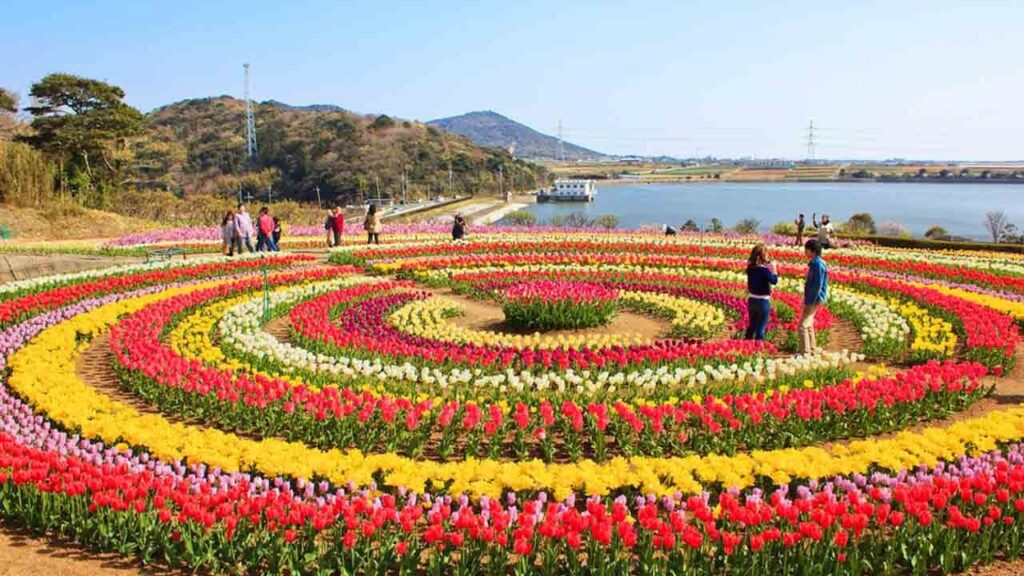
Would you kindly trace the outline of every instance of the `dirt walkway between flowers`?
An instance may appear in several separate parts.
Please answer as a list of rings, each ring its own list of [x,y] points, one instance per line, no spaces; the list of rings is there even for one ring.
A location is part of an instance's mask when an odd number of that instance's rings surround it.
[[[0,576],[184,576],[187,572],[154,566],[145,566],[131,558],[125,558],[115,553],[100,553],[91,551],[71,540],[55,537],[35,537],[25,530],[0,522]]]

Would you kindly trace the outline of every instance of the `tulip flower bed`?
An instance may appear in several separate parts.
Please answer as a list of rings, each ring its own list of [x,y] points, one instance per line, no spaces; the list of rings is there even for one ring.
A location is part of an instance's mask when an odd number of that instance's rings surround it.
[[[999,256],[854,248],[828,253],[832,294],[816,325],[846,343],[856,330],[869,356],[899,363],[897,369],[861,365],[861,350],[785,356],[801,305],[802,256],[795,248],[772,247],[782,277],[773,295],[769,343],[738,340],[747,320],[744,263],[750,239],[606,233],[477,234],[455,245],[421,229],[379,247],[347,246],[332,252],[333,267],[308,256],[278,256],[264,260],[211,258],[181,263],[123,267],[0,286],[0,517],[7,523],[75,539],[88,547],[190,571],[220,574],[722,574],[839,575],[948,573],[993,560],[1024,557],[1024,408],[982,399],[1011,367],[1021,341],[1023,260]],[[495,308],[508,301],[604,306],[647,316],[664,334],[618,334],[619,321],[589,330],[512,335],[474,325],[469,298]]]
[[[611,320],[616,311],[618,292],[599,284],[551,281],[539,281],[515,284],[503,291],[503,311],[507,322],[513,327],[529,331],[587,328],[605,325]]]

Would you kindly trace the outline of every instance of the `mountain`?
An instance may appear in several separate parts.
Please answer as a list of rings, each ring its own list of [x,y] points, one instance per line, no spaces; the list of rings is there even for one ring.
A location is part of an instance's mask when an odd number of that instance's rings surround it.
[[[262,104],[275,106],[285,110],[313,112],[343,112],[346,110],[339,106],[331,104],[317,104],[297,106],[274,100],[266,100]]]
[[[384,115],[360,115],[336,107],[316,106],[295,107],[272,101],[256,104],[255,115],[258,155],[252,165],[245,158],[245,102],[228,96],[184,100],[156,109],[147,115],[148,133],[132,146],[133,182],[138,189],[165,189],[184,195],[199,193],[233,195],[239,187],[258,193],[272,186],[276,197],[315,201],[318,186],[323,200],[348,202],[377,195],[399,197],[404,172],[409,198],[464,193],[493,192],[498,190],[499,167],[503,168],[505,181],[520,189],[536,188],[546,178],[543,167],[512,158],[506,150],[482,147],[463,136],[451,134],[422,123],[397,119]]]
[[[544,134],[493,111],[478,111],[457,116],[430,121],[427,125],[436,127],[452,133],[464,135],[479,145],[509,149],[513,146],[515,157],[538,159],[559,159],[559,142],[557,138]],[[604,154],[563,141],[564,154],[565,160],[596,159],[606,157]]]

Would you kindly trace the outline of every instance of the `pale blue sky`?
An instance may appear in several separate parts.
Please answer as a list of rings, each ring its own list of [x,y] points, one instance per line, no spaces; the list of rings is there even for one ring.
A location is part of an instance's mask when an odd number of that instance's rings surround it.
[[[144,110],[184,98],[242,93],[242,62],[253,63],[253,97],[297,104],[334,103],[352,110],[424,120],[491,108],[550,134],[562,118],[566,139],[609,153],[804,157],[806,126],[812,117],[819,129],[818,157],[974,159],[1024,159],[1024,1],[725,1],[591,2],[559,1],[267,2],[130,1],[6,0],[0,8],[0,85],[26,94],[31,83],[49,72],[62,71],[105,79],[126,89],[128,102]]]

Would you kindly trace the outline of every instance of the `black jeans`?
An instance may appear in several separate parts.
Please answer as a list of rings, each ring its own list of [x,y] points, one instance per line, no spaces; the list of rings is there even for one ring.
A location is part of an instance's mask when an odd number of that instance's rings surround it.
[[[766,335],[767,326],[770,318],[771,304],[770,300],[754,298],[748,298],[748,326],[745,332],[745,339],[750,340],[764,340]]]
[[[368,237],[367,244],[380,244],[379,233],[368,232],[367,239]]]

